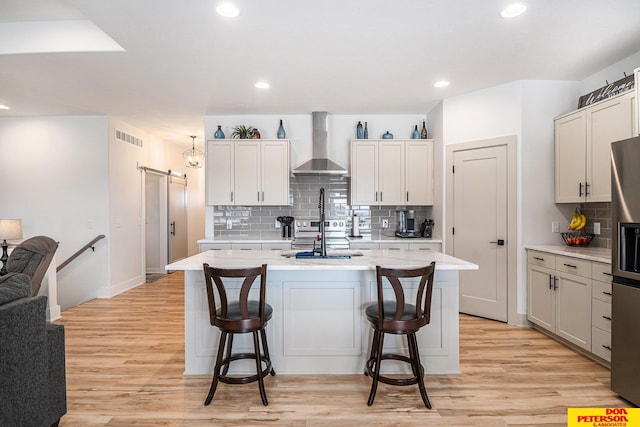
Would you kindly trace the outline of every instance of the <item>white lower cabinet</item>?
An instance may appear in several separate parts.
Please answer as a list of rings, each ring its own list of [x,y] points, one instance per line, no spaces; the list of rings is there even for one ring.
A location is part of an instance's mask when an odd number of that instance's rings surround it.
[[[591,279],[590,262],[543,252],[528,250],[528,319],[537,325],[583,349],[591,352]],[[588,277],[583,276],[588,271]]]
[[[199,243],[199,248],[200,252],[211,250],[232,250],[230,249],[239,250],[287,250],[291,249],[291,241],[273,242],[252,242],[230,241],[224,242],[207,242]]]

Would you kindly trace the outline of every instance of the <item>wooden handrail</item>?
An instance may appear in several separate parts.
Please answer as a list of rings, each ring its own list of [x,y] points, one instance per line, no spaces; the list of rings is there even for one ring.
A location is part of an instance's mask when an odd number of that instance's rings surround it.
[[[84,246],[65,261],[57,267],[56,272],[58,272],[78,257],[84,252],[90,248],[93,250],[95,250],[93,246],[95,243],[104,238],[105,238],[105,234],[100,234]]]

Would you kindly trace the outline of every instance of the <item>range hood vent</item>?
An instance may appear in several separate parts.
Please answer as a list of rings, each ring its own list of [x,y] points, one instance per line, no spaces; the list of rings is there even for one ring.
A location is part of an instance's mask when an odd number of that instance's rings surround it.
[[[346,175],[348,171],[328,158],[328,142],[327,119],[327,112],[312,112],[312,127],[313,131],[312,142],[312,159],[295,168],[292,172],[295,175]]]

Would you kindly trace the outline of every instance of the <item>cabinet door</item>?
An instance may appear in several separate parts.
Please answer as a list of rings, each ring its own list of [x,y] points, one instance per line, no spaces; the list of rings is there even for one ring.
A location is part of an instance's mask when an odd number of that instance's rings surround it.
[[[552,332],[555,332],[556,302],[554,287],[554,271],[550,269],[529,264],[528,267],[528,310],[527,319],[539,326]]]
[[[586,181],[588,186],[587,191],[587,202],[611,202],[611,142],[629,138],[633,136],[633,124],[630,94],[599,103],[587,109],[587,170]]]
[[[584,189],[586,162],[586,115],[583,110],[555,120],[555,203],[584,202]]]
[[[405,159],[404,152],[404,141],[384,140],[379,142],[378,151],[379,166],[378,169],[378,187],[379,193],[378,198],[381,205],[402,205],[406,204],[405,199],[404,172],[404,163]]]
[[[206,158],[205,169],[206,167],[206,203],[209,205],[230,205],[234,204],[234,143],[231,141],[207,141]]]
[[[352,142],[351,148],[351,205],[378,205],[378,146],[376,141],[359,140]]]
[[[242,141],[235,144],[235,151],[234,155],[235,159],[235,205],[258,205],[261,200],[261,196],[260,177],[261,173],[260,166],[260,147],[259,142],[253,141]]]
[[[561,337],[591,352],[591,279],[587,278],[560,272],[555,272],[558,279],[558,286],[556,291],[557,307],[557,320],[556,333]]]
[[[289,205],[289,146],[288,141],[263,141],[261,145],[261,205]]]
[[[407,205],[433,205],[433,140],[418,140],[416,141],[407,141],[405,145],[405,201]]]

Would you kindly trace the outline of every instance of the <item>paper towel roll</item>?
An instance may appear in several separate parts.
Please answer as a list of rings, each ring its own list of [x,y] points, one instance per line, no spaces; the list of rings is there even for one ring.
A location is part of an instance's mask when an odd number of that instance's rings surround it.
[[[352,220],[352,236],[358,236],[360,235],[359,228],[359,218],[358,216],[354,214]]]

